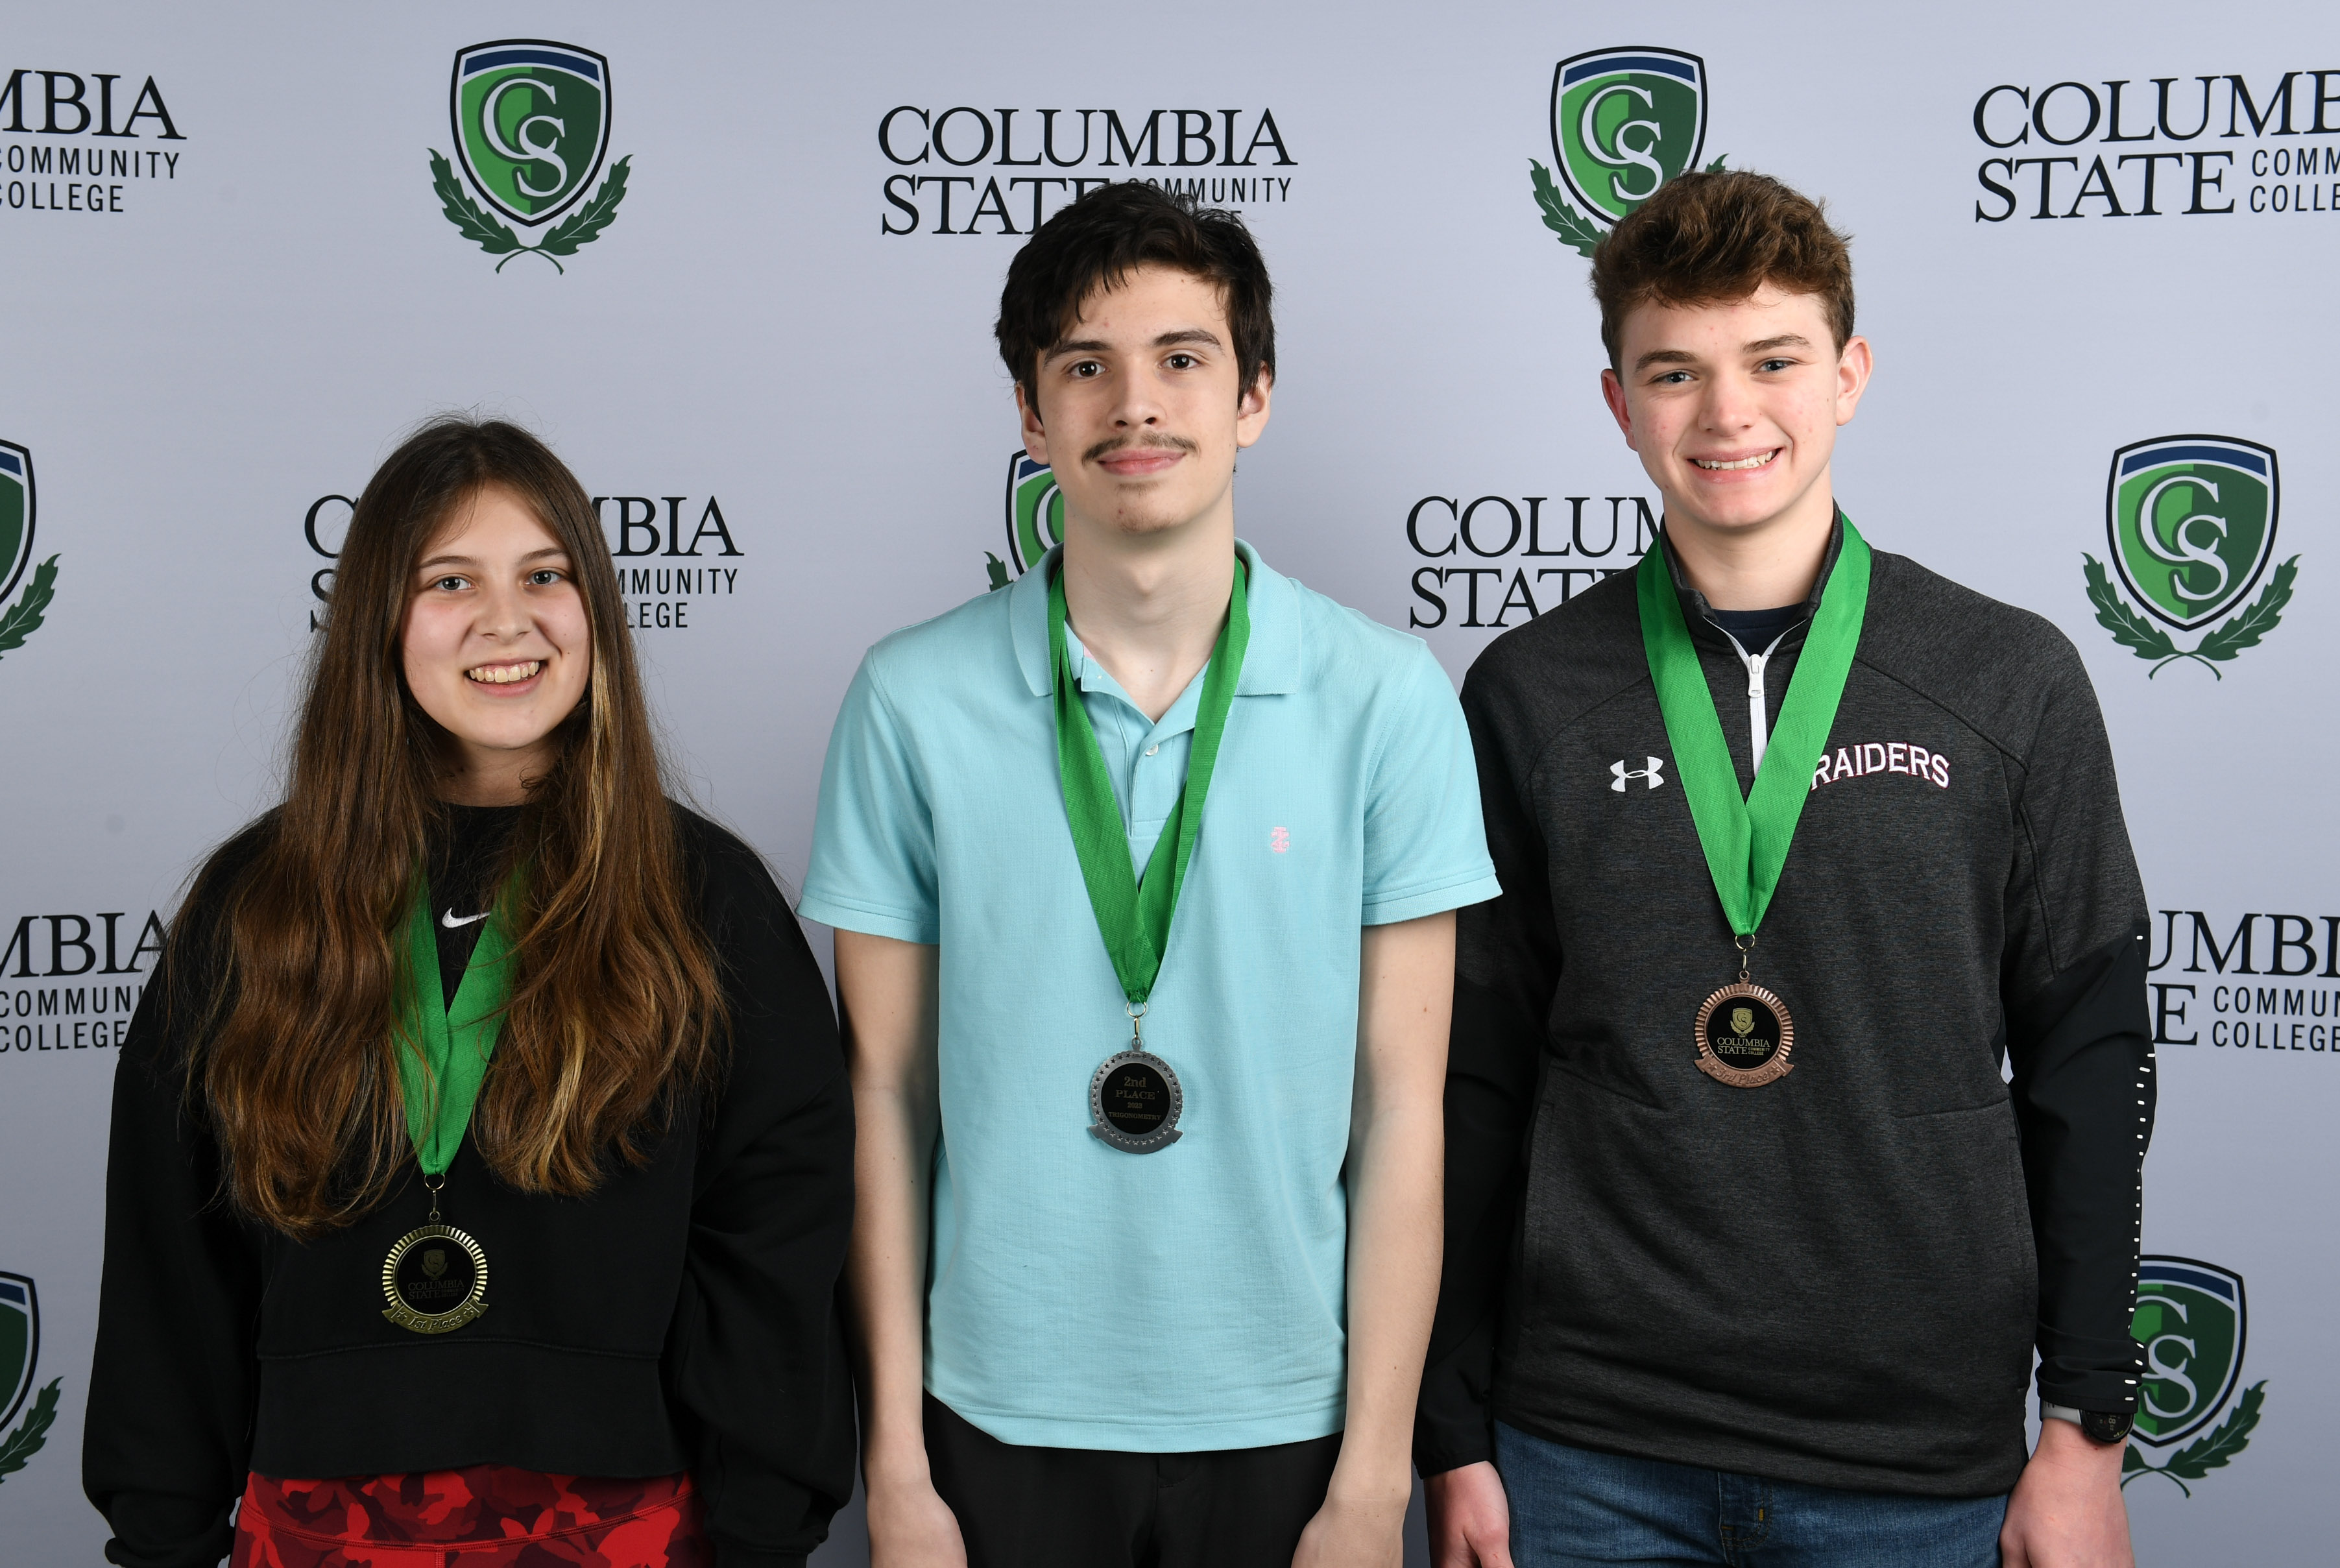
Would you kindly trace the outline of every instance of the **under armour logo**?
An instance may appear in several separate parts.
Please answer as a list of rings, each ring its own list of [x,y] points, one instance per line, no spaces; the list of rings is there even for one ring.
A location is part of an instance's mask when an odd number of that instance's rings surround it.
[[[1288,852],[1291,846],[1290,835],[1284,826],[1276,826],[1272,831],[1268,846],[1274,853],[1282,854]]]
[[[1652,756],[1646,758],[1646,767],[1641,769],[1628,769],[1622,759],[1611,763],[1612,791],[1622,792],[1627,789],[1626,779],[1635,778],[1646,779],[1648,789],[1653,789],[1662,785],[1661,769],[1663,765],[1661,759]]]

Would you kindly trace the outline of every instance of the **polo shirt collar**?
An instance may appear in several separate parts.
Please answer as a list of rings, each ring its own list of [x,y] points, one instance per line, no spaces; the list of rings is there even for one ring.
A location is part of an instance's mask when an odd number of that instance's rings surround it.
[[[1246,602],[1251,620],[1251,634],[1237,690],[1238,696],[1281,694],[1295,690],[1301,676],[1302,640],[1296,584],[1265,564],[1254,548],[1238,539],[1235,547],[1246,568],[1248,585]],[[1054,547],[1008,588],[1010,632],[1016,660],[1034,697],[1052,696],[1055,685],[1049,656],[1047,611],[1049,581],[1060,564],[1062,544]]]

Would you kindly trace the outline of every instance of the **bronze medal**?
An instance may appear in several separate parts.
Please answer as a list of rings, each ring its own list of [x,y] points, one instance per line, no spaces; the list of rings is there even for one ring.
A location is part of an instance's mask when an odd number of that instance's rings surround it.
[[[1794,1037],[1793,1020],[1781,999],[1770,990],[1748,981],[1743,973],[1741,978],[1713,992],[1700,1008],[1693,1027],[1699,1069],[1731,1087],[1751,1088],[1770,1084],[1791,1071],[1790,1057]]]

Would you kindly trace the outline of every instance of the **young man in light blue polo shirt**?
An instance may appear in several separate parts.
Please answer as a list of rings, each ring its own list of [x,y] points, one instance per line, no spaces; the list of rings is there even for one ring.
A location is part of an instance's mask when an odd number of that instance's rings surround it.
[[[861,1343],[869,1533],[877,1568],[1397,1565],[1409,1480],[1408,1441],[1441,1259],[1442,1091],[1456,908],[1494,896],[1469,742],[1449,681],[1423,647],[1280,576],[1234,535],[1233,463],[1266,426],[1274,363],[1267,273],[1240,221],[1141,184],[1115,184],[1076,201],[1038,232],[1011,264],[997,327],[1032,456],[1051,464],[1065,498],[1064,543],[1016,583],[881,641],[864,660],[832,735],[803,914],[834,927],[861,1141],[850,1282]]]

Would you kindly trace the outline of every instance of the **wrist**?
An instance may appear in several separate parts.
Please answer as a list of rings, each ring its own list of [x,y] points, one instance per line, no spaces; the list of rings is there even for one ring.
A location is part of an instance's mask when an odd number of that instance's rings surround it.
[[[2057,1466],[2087,1469],[2102,1469],[2117,1474],[2127,1443],[2098,1443],[2092,1440],[2078,1425],[2064,1420],[2050,1418],[2042,1421],[2038,1443],[2034,1452],[2033,1460]]]
[[[1327,1488],[1327,1501],[1345,1506],[1367,1509],[1394,1507],[1402,1513],[1411,1500],[1413,1475],[1410,1462],[1402,1458],[1393,1462],[1353,1461],[1345,1450],[1336,1464]]]
[[[889,1442],[871,1441],[864,1455],[865,1485],[871,1494],[932,1485],[931,1468],[922,1438]]]
[[[2044,1431],[2049,1423],[2058,1423],[2077,1428],[2092,1443],[2100,1446],[2118,1447],[2127,1444],[2134,1417],[2130,1412],[2085,1411],[2042,1399],[2039,1408]]]

